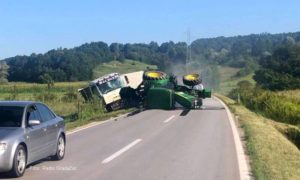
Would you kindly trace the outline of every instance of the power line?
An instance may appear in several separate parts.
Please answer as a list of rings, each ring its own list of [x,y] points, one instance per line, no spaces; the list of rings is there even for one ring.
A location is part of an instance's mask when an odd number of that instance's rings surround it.
[[[187,40],[186,45],[187,43],[186,52],[186,70],[188,73],[189,68],[188,70],[188,67],[191,61],[191,52],[192,54],[191,49],[191,32],[189,28],[187,30]]]

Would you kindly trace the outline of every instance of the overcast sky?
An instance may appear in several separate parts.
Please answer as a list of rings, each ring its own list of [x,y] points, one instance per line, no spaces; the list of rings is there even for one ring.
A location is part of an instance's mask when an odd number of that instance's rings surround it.
[[[191,30],[191,39],[222,36],[246,35],[246,34],[267,32],[272,33],[300,31],[300,0],[253,0],[249,1],[233,0],[21,0],[0,0],[0,59],[17,55],[29,55],[32,53],[44,53],[51,49],[55,49],[59,47],[70,48],[80,45],[87,42],[103,41],[108,43],[117,42],[126,43],[155,41],[160,43],[167,41],[186,41],[187,37],[187,29]]]

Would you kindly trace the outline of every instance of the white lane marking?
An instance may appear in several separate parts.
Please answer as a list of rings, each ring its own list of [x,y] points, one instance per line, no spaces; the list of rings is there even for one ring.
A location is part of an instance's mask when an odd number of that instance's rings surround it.
[[[174,118],[175,118],[175,115],[172,115],[172,116],[165,120],[164,123],[168,123],[170,121]]]
[[[127,151],[131,148],[143,140],[141,139],[136,139],[136,140],[126,146],[120,150],[110,156],[102,161],[102,165],[103,164],[107,163],[111,161],[122,154]]]
[[[229,109],[225,103],[221,100],[218,98],[214,96],[214,98],[218,100],[225,108],[230,124],[233,134],[235,147],[237,154],[239,169],[240,179],[243,180],[250,180],[250,170],[249,170],[242,144],[238,131],[237,127],[235,123],[231,113]]]

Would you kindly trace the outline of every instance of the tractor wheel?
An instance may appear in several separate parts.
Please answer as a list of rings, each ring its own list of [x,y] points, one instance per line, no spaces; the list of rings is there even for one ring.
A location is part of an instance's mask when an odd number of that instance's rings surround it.
[[[163,72],[159,71],[147,71],[145,72],[144,72],[143,76],[143,80],[162,80],[167,78],[167,74]]]
[[[183,83],[188,86],[194,86],[200,84],[202,81],[199,74],[186,74],[188,75],[184,75],[183,78]]]

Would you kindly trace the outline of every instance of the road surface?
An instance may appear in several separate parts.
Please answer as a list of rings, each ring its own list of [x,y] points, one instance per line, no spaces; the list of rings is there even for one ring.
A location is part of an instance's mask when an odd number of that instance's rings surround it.
[[[211,99],[205,99],[203,110],[192,110],[188,112],[180,109],[170,111],[158,110],[147,110],[131,116],[121,118],[111,121],[67,135],[67,149],[65,159],[61,161],[44,160],[34,165],[28,167],[25,174],[21,179],[40,180],[79,179],[94,180],[206,180],[215,179],[219,180],[224,179],[232,180],[239,179],[239,171],[237,157],[232,132],[226,112],[223,107],[217,100]]]

